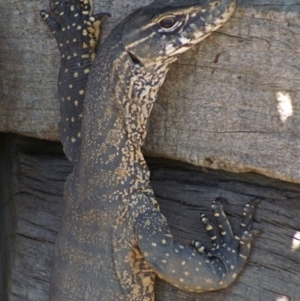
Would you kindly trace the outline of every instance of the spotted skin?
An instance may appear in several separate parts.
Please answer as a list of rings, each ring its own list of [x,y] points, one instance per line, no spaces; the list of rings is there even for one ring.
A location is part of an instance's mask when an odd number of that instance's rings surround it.
[[[61,229],[57,238],[51,281],[50,301],[75,300],[102,301],[153,301],[155,274],[179,288],[195,292],[221,289],[231,284],[243,268],[248,258],[253,237],[251,227],[255,201],[250,202],[245,208],[241,227],[237,234],[233,234],[220,200],[216,200],[212,205],[218,228],[206,217],[201,218],[213,242],[213,249],[207,250],[196,240],[189,246],[184,246],[174,240],[165,218],[161,213],[150,184],[148,168],[141,151],[147,133],[147,122],[160,87],[163,83],[170,64],[177,60],[177,56],[198,43],[220,27],[234,13],[235,0],[210,1],[182,0],[159,0],[132,13],[117,26],[100,46],[90,71],[87,85],[84,70],[91,65],[95,51],[94,44],[89,43],[95,34],[86,35],[87,26],[94,27],[89,15],[91,1],[70,1],[70,7],[77,8],[68,10],[63,1],[59,0],[57,6],[62,21],[57,22],[47,13],[43,11],[42,16],[56,36],[62,58],[62,64],[59,77],[59,85],[62,120],[73,114],[76,121],[82,113],[82,119],[73,130],[69,120],[63,127],[67,133],[61,137],[67,156],[75,162],[74,168],[65,185],[65,206]],[[75,136],[77,130],[81,133],[81,143],[73,144],[69,137]],[[74,112],[74,104],[83,90],[80,109]],[[66,42],[74,39],[81,41],[77,46]],[[80,55],[74,58],[74,48]],[[82,47],[82,41],[91,46]],[[69,101],[72,107],[64,106]],[[77,11],[80,17],[75,17]]]
[[[60,53],[61,59],[58,81],[58,96],[60,105],[61,121],[61,139],[63,142],[64,151],[69,160],[75,163],[78,157],[78,152],[81,142],[82,113],[83,109],[83,103],[86,85],[92,63],[95,57],[95,50],[100,34],[100,25],[101,21],[107,14],[92,15],[92,7],[90,1],[86,0],[75,1],[71,0],[65,5],[63,1],[55,1],[53,2],[59,14],[60,23],[57,23],[53,17],[46,11],[41,11],[41,16],[47,24],[54,35],[56,39]]]

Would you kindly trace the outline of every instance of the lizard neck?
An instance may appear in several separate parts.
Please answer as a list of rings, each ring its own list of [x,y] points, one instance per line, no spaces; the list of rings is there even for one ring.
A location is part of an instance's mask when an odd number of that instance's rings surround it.
[[[163,84],[168,68],[168,64],[174,61],[173,57],[169,62],[144,65],[140,65],[133,60],[120,42],[115,45],[108,38],[99,50],[90,75],[87,90],[90,92],[86,95],[83,115],[82,142],[79,162],[76,168],[81,170],[78,174],[89,178],[94,182],[103,187],[126,185],[137,188],[146,187],[145,183],[149,183],[149,171],[140,149],[146,137],[148,118],[151,112],[159,87]],[[116,33],[112,33],[116,42]]]
[[[129,141],[137,148],[140,148],[144,143],[147,133],[147,123],[155,101],[156,101],[157,93],[160,87],[163,83],[168,70],[168,64],[162,64],[159,63],[146,66],[135,64],[133,65],[129,79],[128,91],[126,92],[126,96],[118,98],[123,109],[123,116]]]

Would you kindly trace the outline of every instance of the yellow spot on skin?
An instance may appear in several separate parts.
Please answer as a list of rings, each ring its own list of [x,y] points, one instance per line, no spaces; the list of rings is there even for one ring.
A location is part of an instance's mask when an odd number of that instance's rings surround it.
[[[71,83],[69,86],[70,89],[74,87],[73,86]]]
[[[158,245],[155,243],[151,243],[152,246],[155,247]]]
[[[189,274],[187,271],[183,273],[186,275],[187,277]]]
[[[164,238],[162,241],[163,246],[164,245],[166,244],[166,240]]]
[[[181,264],[184,265],[187,263],[184,261],[183,260]]]
[[[221,215],[219,213],[215,213],[214,215],[215,217],[219,217]]]
[[[165,263],[166,263],[166,260],[163,259],[162,262]]]
[[[70,101],[71,97],[69,97],[71,96],[67,97],[67,100]]]
[[[74,122],[75,120],[74,116],[73,118],[72,116],[71,121]]]
[[[77,30],[81,30],[82,29],[81,25],[78,25],[77,28]]]
[[[84,74],[88,74],[90,71],[90,69],[85,69],[84,72]]]
[[[87,36],[88,34],[87,30],[85,28],[82,32],[83,37],[84,36]]]
[[[93,39],[91,39],[90,41],[90,45],[93,49],[95,47],[96,43],[97,42]]]
[[[72,144],[73,143],[77,142],[76,141],[76,140],[73,136],[71,139]]]
[[[212,279],[211,278],[207,278],[205,281],[206,283],[211,284],[212,284]]]
[[[81,132],[78,132],[78,137],[81,138]]]
[[[79,77],[78,76],[78,72],[75,72],[74,75],[75,78]]]
[[[88,27],[88,32],[90,33],[94,33],[95,31],[96,30],[92,27]]]
[[[75,106],[78,106],[78,100],[75,100],[74,102]]]
[[[75,38],[74,37],[72,41],[75,42],[78,40]]]
[[[205,251],[205,247],[201,246],[202,247],[198,248],[198,252],[201,253],[203,253]]]
[[[185,279],[181,278],[179,280],[181,283],[185,281],[183,280]]]
[[[84,95],[84,90],[83,89],[79,91],[80,96],[81,95]]]

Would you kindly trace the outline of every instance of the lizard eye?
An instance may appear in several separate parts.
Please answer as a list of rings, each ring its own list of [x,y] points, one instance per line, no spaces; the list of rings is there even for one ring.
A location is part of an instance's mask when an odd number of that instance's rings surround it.
[[[163,19],[160,22],[161,26],[164,28],[168,29],[172,27],[173,27],[176,22],[176,19],[173,17],[167,17]]]
[[[159,32],[164,32],[166,33],[175,31],[178,28],[182,25],[184,24],[185,17],[182,15],[168,15],[159,20],[158,23],[160,26]]]

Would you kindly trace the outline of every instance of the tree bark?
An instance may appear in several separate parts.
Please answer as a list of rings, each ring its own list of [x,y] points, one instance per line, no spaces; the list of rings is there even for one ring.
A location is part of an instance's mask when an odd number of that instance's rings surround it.
[[[156,301],[172,300],[207,301],[268,301],[279,300],[298,301],[300,294],[300,233],[299,210],[300,185],[267,178],[253,173],[237,174],[204,169],[179,162],[162,159],[147,158],[151,173],[151,182],[162,211],[167,219],[174,237],[184,244],[188,244],[195,238],[209,246],[210,240],[199,220],[200,213],[204,212],[211,216],[210,205],[215,198],[221,196],[227,198],[229,202],[225,209],[235,230],[239,225],[243,205],[252,198],[259,197],[264,199],[258,207],[255,216],[254,227],[264,232],[256,238],[250,258],[243,272],[234,284],[226,289],[210,293],[196,294],[179,290],[158,279],[156,285]],[[60,144],[19,137],[11,137],[1,134],[0,138],[2,142],[0,153],[1,186],[0,205],[0,247],[0,268],[2,263],[2,276],[0,284],[0,299],[6,301],[48,301],[49,282],[55,238],[59,229],[63,206],[63,188],[65,180],[71,170],[71,165],[62,154]]]
[[[300,170],[297,162],[300,155],[300,96],[299,92],[300,62],[299,58],[300,40],[300,7],[299,0],[284,1],[280,0],[240,0],[233,16],[220,30],[186,53],[171,67],[166,82],[162,88],[150,119],[149,130],[145,151],[149,155],[161,156],[215,169],[223,169],[236,172],[254,171],[275,178],[300,183]],[[13,132],[29,136],[52,140],[59,140],[59,116],[57,100],[57,76],[59,64],[59,55],[54,38],[39,16],[39,10],[48,8],[50,0],[36,1],[32,0],[24,1],[0,0],[1,17],[0,21],[1,31],[0,59],[1,63],[0,114],[0,131]],[[150,2],[150,0],[95,0],[95,12],[103,11],[112,13],[112,18],[103,25],[104,38],[115,24],[134,9]]]

